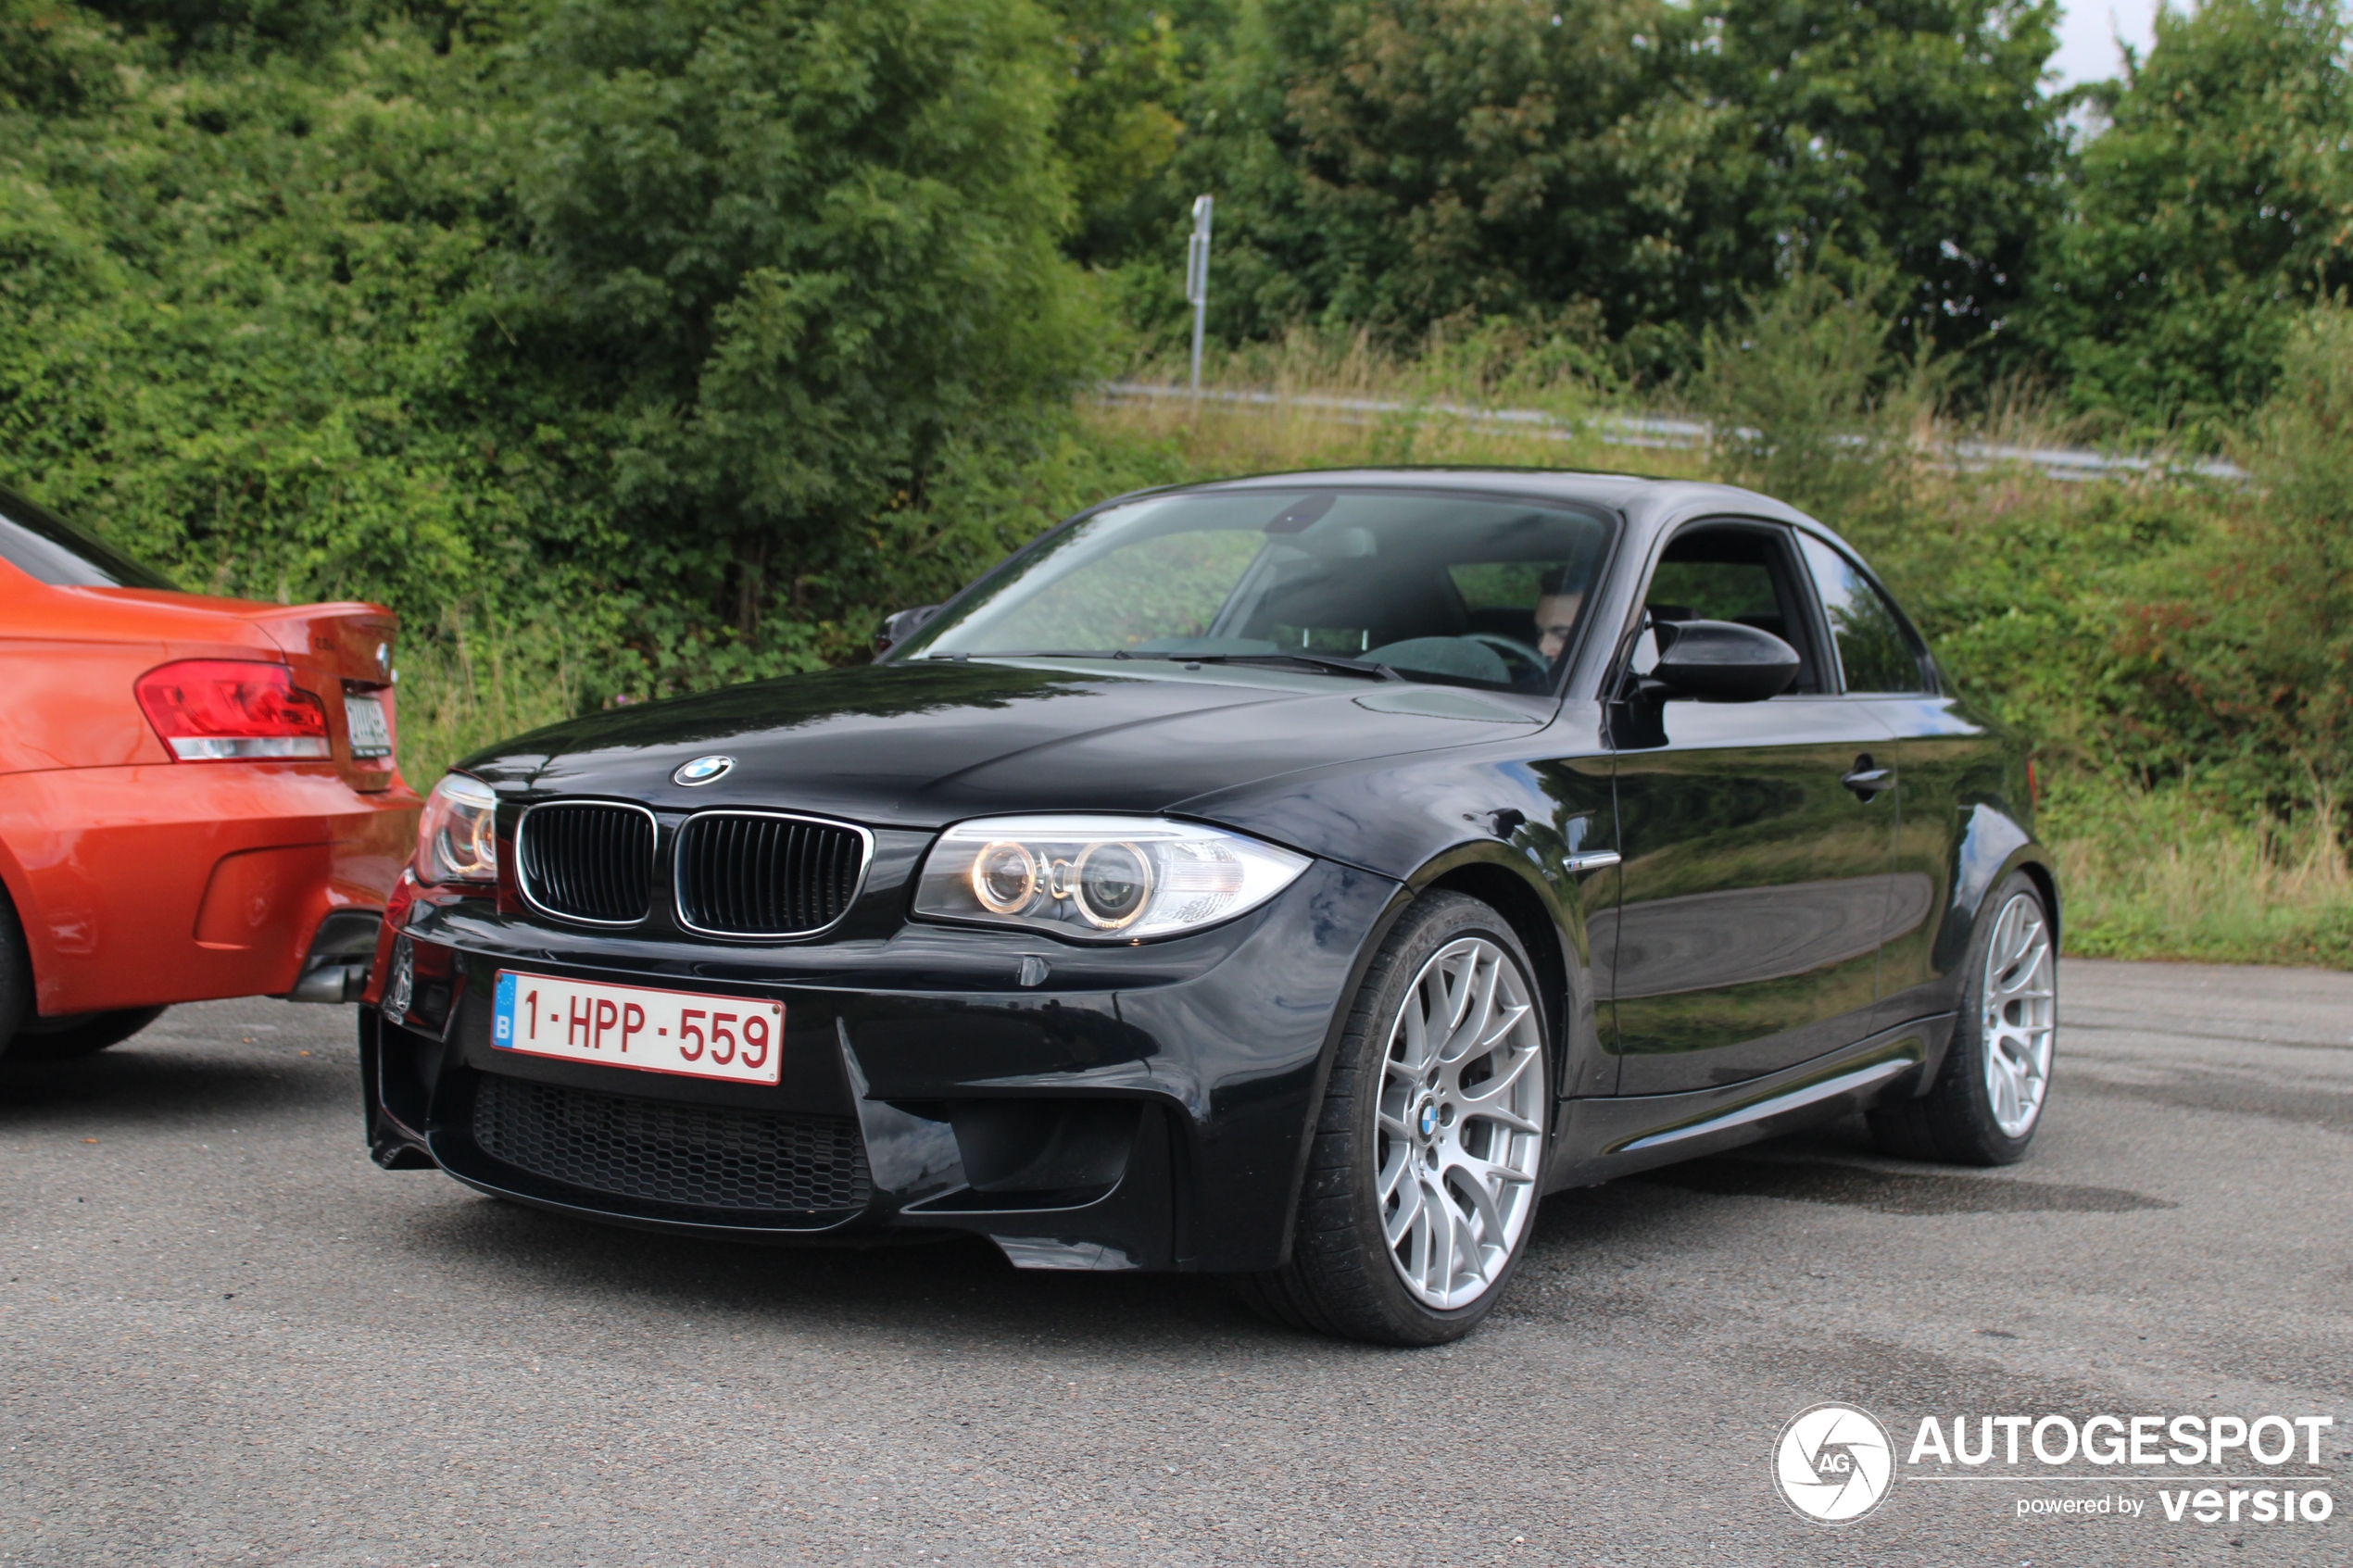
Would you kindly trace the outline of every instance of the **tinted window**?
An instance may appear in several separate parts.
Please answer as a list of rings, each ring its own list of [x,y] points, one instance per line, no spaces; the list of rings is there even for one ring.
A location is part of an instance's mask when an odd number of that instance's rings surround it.
[[[1921,693],[1929,690],[1924,653],[1905,628],[1888,601],[1852,562],[1830,546],[1809,537],[1803,541],[1837,646],[1846,690],[1856,693]]]
[[[171,589],[175,583],[13,493],[0,489],[0,557],[42,583],[58,586],[115,586]]]
[[[1610,535],[1609,524],[1581,512],[1520,502],[1386,492],[1248,492],[1160,496],[1109,509],[1033,547],[971,601],[925,629],[909,646],[908,657],[1055,655],[1068,657],[1267,657],[1300,651],[1374,661],[1416,678],[1532,690],[1546,687],[1578,625]]]

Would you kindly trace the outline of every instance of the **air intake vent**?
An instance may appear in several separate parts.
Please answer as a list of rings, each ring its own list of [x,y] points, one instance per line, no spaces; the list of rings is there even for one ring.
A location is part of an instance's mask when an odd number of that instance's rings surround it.
[[[681,827],[674,850],[680,923],[700,933],[744,937],[785,937],[811,935],[831,926],[849,911],[863,875],[871,840],[861,829],[780,814],[715,811],[695,815]]]
[[[519,883],[529,902],[547,912],[575,921],[610,925],[635,924],[650,913],[655,820],[644,808],[597,802],[554,802],[533,807],[524,816],[518,831]]]
[[[472,1123],[473,1141],[483,1152],[510,1166],[574,1188],[691,1208],[834,1217],[865,1208],[872,1197],[871,1180],[856,1123],[849,1117],[783,1114],[652,1101],[485,1074],[477,1081]]]

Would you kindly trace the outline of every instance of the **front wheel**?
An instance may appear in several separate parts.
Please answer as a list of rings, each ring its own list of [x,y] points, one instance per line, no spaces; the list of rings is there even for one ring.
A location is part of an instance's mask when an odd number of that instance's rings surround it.
[[[1527,956],[1507,924],[1483,902],[1441,893],[1419,900],[1383,944],[1355,998],[1327,1087],[1302,1192],[1291,1262],[1239,1283],[1245,1301],[1276,1322],[1376,1343],[1427,1347],[1469,1333],[1493,1308],[1525,1252],[1540,1195],[1550,1099],[1546,1020]]]
[[[1872,1112],[1869,1120],[1877,1143],[1889,1154],[1962,1164],[1994,1165],[2015,1162],[2025,1154],[2045,1107],[2053,1062],[2057,1019],[2057,946],[2043,894],[2022,872],[2007,877],[1990,900],[1972,947],[1968,985],[1953,1041],[1929,1094]]]

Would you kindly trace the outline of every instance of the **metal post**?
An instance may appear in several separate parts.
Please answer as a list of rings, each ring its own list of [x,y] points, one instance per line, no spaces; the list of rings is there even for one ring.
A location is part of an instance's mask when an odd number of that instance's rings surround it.
[[[1191,347],[1191,391],[1200,393],[1205,324],[1212,223],[1213,197],[1205,194],[1198,196],[1192,207],[1193,228],[1188,245],[1186,275],[1186,298],[1194,310]]]

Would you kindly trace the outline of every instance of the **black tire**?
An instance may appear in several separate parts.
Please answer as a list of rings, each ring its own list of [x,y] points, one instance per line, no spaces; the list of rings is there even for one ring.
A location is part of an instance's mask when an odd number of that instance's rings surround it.
[[[1238,1295],[1257,1313],[1285,1326],[1385,1345],[1417,1347],[1453,1342],[1477,1327],[1504,1293],[1528,1247],[1548,1139],[1552,1066],[1549,1010],[1525,951],[1508,925],[1489,905],[1443,892],[1418,900],[1386,938],[1353,999],[1316,1122],[1297,1213],[1291,1260],[1283,1268],[1235,1279]],[[1509,1135],[1514,1158],[1533,1162],[1532,1180],[1508,1187],[1516,1230],[1500,1265],[1485,1270],[1486,1286],[1472,1299],[1450,1308],[1434,1307],[1409,1289],[1390,1248],[1378,1187],[1385,1137],[1379,1120],[1391,1035],[1426,967],[1448,947],[1471,937],[1485,938],[1515,967],[1517,988],[1532,1010],[1533,1050],[1522,1031],[1513,1030],[1514,1046],[1466,1056],[1462,1089],[1478,1089],[1482,1059],[1491,1080],[1508,1049],[1516,1068],[1508,1082],[1534,1073],[1532,1133],[1511,1134],[1491,1121],[1474,1135],[1475,1115],[1448,1110],[1444,1126],[1461,1142],[1477,1135],[1492,1154]]]
[[[28,951],[13,904],[5,891],[0,891],[0,1057],[8,1054],[20,1024],[32,1015],[34,987]]]
[[[68,1016],[52,1020],[28,1020],[18,1035],[9,1054],[19,1060],[53,1061],[69,1060],[93,1054],[132,1037],[164,1014],[169,1008],[161,1006]]]
[[[2001,884],[1984,904],[1970,947],[1966,982],[1951,1043],[1930,1093],[1871,1111],[1868,1119],[1875,1142],[1883,1151],[1897,1157],[1989,1167],[2016,1162],[2026,1154],[2047,1102],[2047,1066],[2043,1092],[2022,1131],[2013,1135],[1997,1122],[1987,1071],[1988,1036],[1985,1000],[1988,983],[2001,984],[2001,977],[1989,975],[1993,940],[2005,912],[2022,900],[2046,940],[2051,928],[2047,903],[2034,880],[2023,872],[2015,872]],[[2048,952],[2052,1034],[2056,1034],[2057,955],[2054,942]]]

